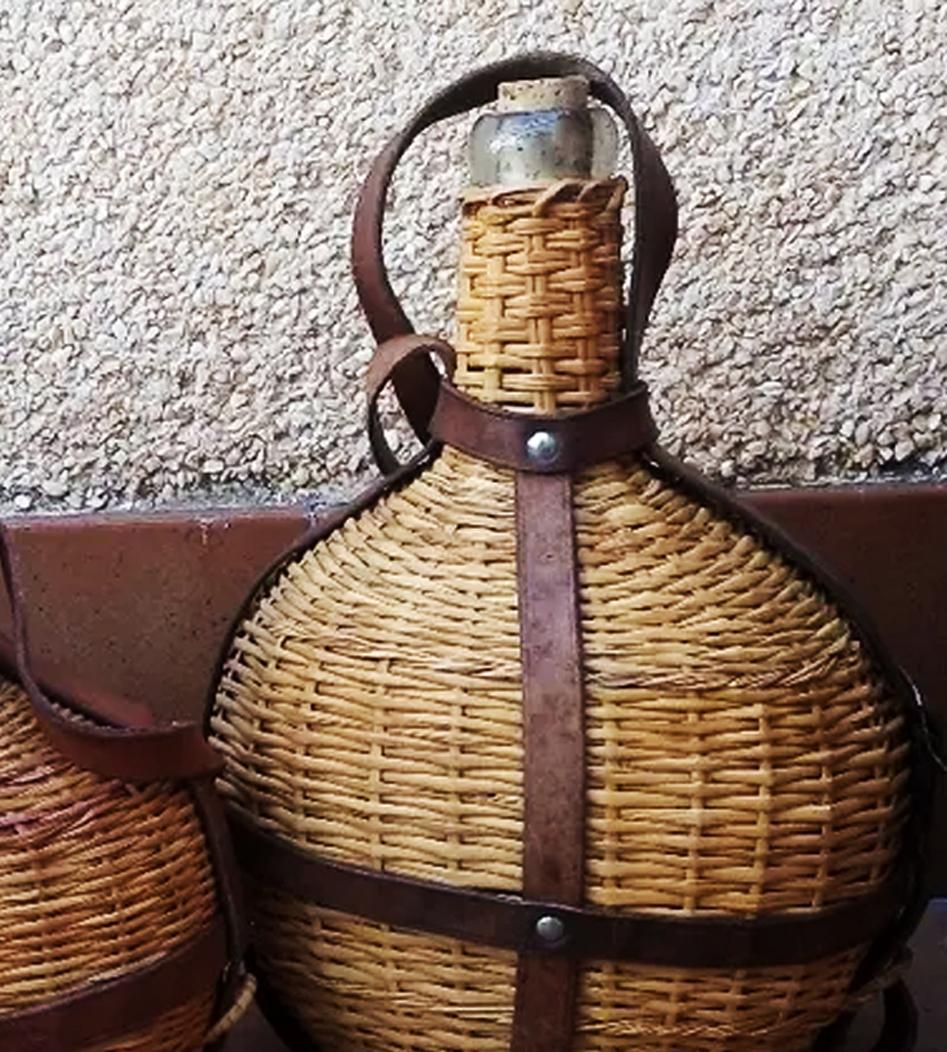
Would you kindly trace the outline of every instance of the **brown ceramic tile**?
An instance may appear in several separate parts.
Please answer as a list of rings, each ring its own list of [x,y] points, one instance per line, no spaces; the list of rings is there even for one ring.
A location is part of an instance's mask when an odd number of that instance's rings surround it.
[[[290,508],[252,513],[211,512],[197,516],[179,515],[15,519],[13,535],[23,566],[32,645],[38,667],[50,658],[65,672],[73,669],[112,692],[138,697],[169,717],[199,717],[218,653],[237,608],[263,569],[308,526],[310,519],[303,509]]]

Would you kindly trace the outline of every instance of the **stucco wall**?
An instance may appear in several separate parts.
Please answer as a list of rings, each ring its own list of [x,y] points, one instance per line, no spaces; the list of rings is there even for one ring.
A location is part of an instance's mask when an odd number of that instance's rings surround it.
[[[594,3],[583,0],[366,2],[151,0],[124,4],[16,0],[0,7],[0,510],[72,509],[337,497],[370,477],[360,382],[370,349],[347,272],[349,216],[359,179],[382,142],[434,88],[477,63],[537,45],[580,52],[607,68],[630,93],[662,148],[680,194],[683,233],[647,344],[644,366],[669,443],[718,477],[759,482],[943,475],[947,459],[947,340],[943,54],[947,6],[934,0],[749,0]],[[465,122],[460,120],[412,149],[396,186],[390,242],[394,279],[421,328],[449,332]]]

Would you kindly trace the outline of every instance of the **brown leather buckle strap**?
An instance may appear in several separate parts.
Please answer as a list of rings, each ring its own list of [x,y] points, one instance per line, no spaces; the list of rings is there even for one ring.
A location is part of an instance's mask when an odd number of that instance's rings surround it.
[[[544,475],[521,471],[516,474],[518,597],[523,687],[523,740],[524,818],[523,896],[577,907],[583,903],[585,839],[585,723],[577,569],[574,534],[571,477],[566,474]],[[573,1043],[578,960],[572,956],[542,956],[523,954],[518,966],[511,1052],[567,1052]],[[552,945],[568,937],[568,927],[554,909],[536,921],[536,937]]]
[[[680,968],[736,968],[801,964],[851,948],[872,938],[887,922],[903,891],[900,879],[891,879],[875,892],[820,911],[793,911],[745,919],[721,914],[615,913],[487,892],[371,870],[317,858],[309,852],[259,829],[233,809],[227,812],[240,866],[255,878],[324,909],[399,928],[452,937],[465,942],[492,946],[520,953],[565,954],[583,959],[626,960]],[[537,934],[536,922],[548,914],[558,917],[566,927],[563,939],[551,944]]]
[[[564,54],[535,52],[492,64],[461,78],[433,97],[377,157],[361,190],[355,216],[352,241],[353,272],[360,302],[378,344],[395,336],[411,334],[414,329],[392,289],[384,262],[382,228],[387,191],[396,165],[412,141],[428,126],[493,101],[500,82],[572,75],[587,77],[593,96],[612,107],[627,129],[632,154],[635,201],[634,244],[622,366],[625,389],[634,382],[641,341],[656,294],[669,263],[677,233],[677,204],[672,182],[654,145],[642,128],[620,87],[598,67],[582,59]],[[395,372],[394,383],[399,400],[415,432],[425,442],[428,438],[428,425],[437,397],[438,372],[429,360],[416,358],[401,364]],[[389,450],[373,443],[373,450],[384,473],[393,468]]]
[[[0,1015],[0,1048],[28,1052],[67,1052],[96,1045],[124,1034],[142,1030],[165,1013],[187,1002],[198,989],[211,990],[227,961],[225,924],[220,916],[199,936],[150,965],[114,979],[84,987],[55,1001]]]
[[[478,403],[447,383],[442,381],[430,427],[432,438],[498,465],[517,469],[521,472],[548,474],[574,473],[593,464],[644,448],[656,439],[657,430],[649,409],[647,386],[639,381],[625,395],[590,409],[556,417],[514,414]]]
[[[652,445],[658,431],[650,412],[647,386],[638,380],[625,395],[590,409],[553,417],[518,414],[485,405],[466,396],[438,373],[435,405],[429,425],[431,438],[501,466],[543,474],[573,473],[585,467]],[[367,381],[368,403],[368,431],[375,448],[389,450],[383,436],[378,409],[380,393],[404,363],[434,355],[441,360],[449,378],[453,371],[455,357],[453,347],[439,339],[416,335],[394,337],[379,347],[369,369]],[[392,456],[389,466],[397,465]]]
[[[82,696],[66,683],[49,683],[50,691],[62,704],[55,705],[33,673],[29,658],[23,598],[19,574],[6,528],[0,525],[0,573],[8,595],[12,613],[13,639],[0,644],[30,700],[34,714],[51,744],[76,765],[102,775],[132,782],[168,779],[187,779],[217,774],[221,768],[221,759],[205,739],[199,726],[191,723],[162,725],[148,708],[136,702],[125,706],[122,699],[104,695],[99,698],[93,690]],[[90,718],[83,721],[68,713],[69,708]],[[127,709],[127,720],[120,719]]]

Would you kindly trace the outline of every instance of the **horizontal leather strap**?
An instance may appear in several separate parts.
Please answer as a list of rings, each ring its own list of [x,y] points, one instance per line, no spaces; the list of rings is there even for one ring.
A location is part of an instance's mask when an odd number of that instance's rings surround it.
[[[160,723],[151,711],[137,701],[124,706],[123,700],[113,695],[100,694],[84,685],[74,685],[54,672],[52,680],[34,675],[28,650],[23,597],[14,553],[6,528],[0,525],[0,582],[6,587],[12,615],[13,639],[0,638],[0,667],[5,667],[23,685],[35,716],[52,747],[78,766],[104,776],[133,782],[172,779],[188,779],[218,774],[223,762],[204,737],[201,728],[193,723]],[[83,722],[73,714],[77,713],[99,722]]]
[[[873,893],[816,912],[788,911],[752,919],[721,914],[615,913],[554,904],[385,873],[316,858],[303,849],[255,828],[246,817],[231,809],[228,815],[240,864],[257,879],[321,908],[404,929],[448,936],[469,943],[508,949],[519,953],[566,954],[585,959],[628,960],[660,966],[691,968],[738,968],[803,964],[870,941],[890,920],[902,894],[901,881],[894,878]],[[537,928],[538,920],[552,916],[562,923],[564,934],[556,943],[545,941]],[[549,923],[539,927],[548,934]]]
[[[143,1029],[163,1015],[205,991],[211,994],[227,963],[225,923],[220,916],[197,937],[149,966],[101,983],[82,988],[61,998],[9,1014],[0,1014],[0,1048],[28,1052],[73,1052]]]
[[[496,464],[526,472],[549,474],[573,473],[585,467],[644,448],[656,439],[657,430],[649,409],[646,385],[638,381],[627,394],[590,409],[555,417],[518,414],[484,405],[468,397],[442,380],[430,426],[431,435],[436,440]]]
[[[637,381],[627,393],[590,409],[553,417],[511,413],[507,409],[495,408],[468,397],[437,373],[435,406],[429,425],[431,438],[498,465],[530,473],[553,474],[571,473],[590,465],[651,446],[658,432],[649,409],[647,385]],[[380,345],[371,364],[366,381],[369,436],[379,461],[390,472],[398,465],[385,440],[378,410],[380,393],[405,363],[434,356],[440,359],[449,378],[454,370],[455,352],[450,345],[436,338],[412,334],[394,337]]]

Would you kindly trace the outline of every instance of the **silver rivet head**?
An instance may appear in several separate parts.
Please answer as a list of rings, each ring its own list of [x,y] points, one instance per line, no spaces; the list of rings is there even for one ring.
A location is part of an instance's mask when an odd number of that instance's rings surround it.
[[[526,443],[527,454],[532,462],[539,464],[547,464],[552,462],[559,453],[559,441],[555,435],[547,431],[540,430],[531,434]]]
[[[535,932],[539,939],[548,944],[558,943],[564,936],[566,931],[564,922],[560,918],[550,915],[545,915],[538,919],[535,926]]]

